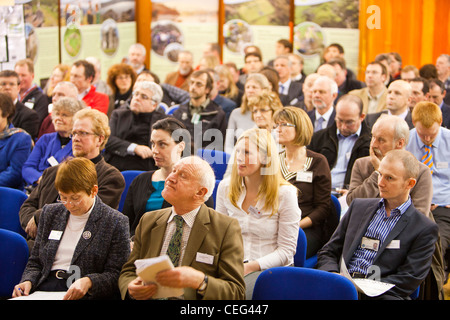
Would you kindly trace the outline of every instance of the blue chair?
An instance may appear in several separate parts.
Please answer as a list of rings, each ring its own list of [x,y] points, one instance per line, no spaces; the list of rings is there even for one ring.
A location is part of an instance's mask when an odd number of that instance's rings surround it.
[[[174,112],[175,111],[179,108],[179,105],[174,105],[170,107],[169,107],[166,112],[167,115],[172,115]]]
[[[211,196],[213,197],[214,203],[214,208],[216,207],[216,203],[217,191],[219,183],[223,180],[220,180],[216,179],[215,187],[213,192]]]
[[[338,223],[340,221],[341,215],[341,209],[342,211],[341,205],[337,197],[333,195],[331,195],[331,199],[335,208],[338,219]]]
[[[29,251],[27,243],[24,237],[19,234],[9,230],[0,229],[0,297],[5,298],[10,298],[12,294],[15,285],[19,283],[28,260],[29,255]]]
[[[27,235],[20,224],[19,215],[19,211],[23,203],[27,199],[27,195],[23,192],[19,190],[11,188],[5,187],[0,187],[0,228],[12,231],[20,234],[25,237]]]
[[[166,103],[161,102],[159,105],[159,107],[164,113],[168,113],[166,112],[170,109],[169,108]]]
[[[299,228],[299,231],[297,243],[296,252],[294,256],[294,266],[297,267],[304,267],[305,265],[307,246],[307,239],[305,233],[302,229],[303,228]]]
[[[119,204],[118,211],[122,212],[124,204],[128,190],[129,187],[134,178],[145,171],[135,170],[126,170],[121,172],[125,180],[125,187],[120,200]]]
[[[227,168],[228,163],[231,155],[225,152],[213,149],[197,149],[197,155],[209,163],[213,169],[217,180],[222,180]]]
[[[264,271],[260,274],[255,283],[252,300],[358,300],[357,290],[350,280],[340,275],[333,273],[320,270],[298,267],[275,267]]]

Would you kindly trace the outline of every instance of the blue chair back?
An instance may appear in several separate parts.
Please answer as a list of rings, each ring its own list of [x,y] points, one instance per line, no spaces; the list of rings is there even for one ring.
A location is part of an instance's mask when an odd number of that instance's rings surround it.
[[[297,267],[278,267],[264,270],[256,280],[252,300],[358,300],[357,290],[350,280],[341,275],[321,270]]]
[[[197,155],[206,161],[210,164],[214,171],[216,180],[222,180],[227,168],[228,163],[231,155],[225,152],[213,149],[197,149]]]
[[[0,187],[0,228],[12,231],[20,234],[23,236],[27,236],[20,224],[19,215],[19,211],[23,203],[27,199],[27,195],[23,192],[19,190],[11,188],[5,187]]]
[[[340,221],[341,215],[341,206],[337,197],[333,195],[331,195],[331,199],[333,204],[335,208],[338,219],[338,221]]]
[[[28,260],[29,252],[27,243],[24,237],[10,230],[0,229],[0,297],[5,298],[10,298],[12,294],[15,285],[19,283]]]
[[[119,204],[118,211],[122,212],[127,193],[130,185],[134,178],[145,171],[135,170],[126,170],[121,172],[125,180],[125,187],[120,200]]]
[[[214,208],[216,208],[216,205],[217,191],[219,183],[223,180],[220,180],[216,179],[215,187],[213,192],[212,195],[214,202]]]
[[[294,256],[294,266],[297,267],[304,267],[306,258],[307,244],[307,239],[305,233],[302,229],[303,228],[299,228],[299,232],[297,242],[296,252]]]
[[[170,107],[169,107],[166,112],[167,115],[172,115],[179,107],[179,105],[174,105]]]

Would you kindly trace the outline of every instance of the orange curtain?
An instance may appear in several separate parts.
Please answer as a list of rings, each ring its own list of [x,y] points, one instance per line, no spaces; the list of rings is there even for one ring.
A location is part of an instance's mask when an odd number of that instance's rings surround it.
[[[398,52],[402,57],[403,65],[412,64],[419,68],[426,63],[435,63],[437,56],[443,53],[450,53],[449,31],[450,27],[450,1],[446,0],[360,0],[360,67],[358,71],[359,79],[364,79],[363,75],[366,65],[375,58],[376,54],[388,52]],[[367,22],[375,12],[366,10],[372,5],[379,7],[380,19],[379,29],[369,28]]]

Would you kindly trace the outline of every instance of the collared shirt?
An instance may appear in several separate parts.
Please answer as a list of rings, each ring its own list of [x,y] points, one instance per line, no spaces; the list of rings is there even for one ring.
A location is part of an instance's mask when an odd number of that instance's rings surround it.
[[[367,89],[369,103],[368,104],[368,113],[375,113],[378,107],[379,101],[379,100],[384,93],[386,89],[384,88],[379,94],[375,96],[376,97],[371,96],[370,91]]]
[[[91,89],[91,85],[89,88],[82,92],[77,95],[78,99],[78,100],[82,100],[89,92]]]
[[[432,203],[442,206],[449,205],[450,203],[450,190],[449,186],[450,176],[450,130],[441,126],[438,134],[432,145],[431,151],[433,158],[433,171],[432,176],[433,192]],[[425,144],[420,139],[415,128],[410,130],[410,138],[406,150],[410,151],[419,161],[423,158]]]
[[[349,160],[350,160],[351,154],[353,148],[355,143],[359,137],[361,132],[361,125],[355,134],[353,134],[346,137],[341,134],[339,129],[337,129],[338,147],[338,151],[337,160],[335,165],[331,171],[332,184],[332,188],[341,188],[345,187],[344,182]]]
[[[210,100],[209,98],[205,98],[207,99],[199,106],[193,106],[190,100],[189,103],[189,110],[191,114],[192,115],[196,113],[198,114],[199,113],[203,112],[203,110],[207,107],[210,102]]]
[[[381,199],[378,205],[378,208],[371,220],[364,235],[367,238],[379,240],[378,250],[382,246],[388,236],[402,216],[411,205],[411,197],[408,196],[407,201],[391,211],[388,218],[385,207],[385,200]],[[378,251],[362,248],[360,244],[355,251],[351,259],[348,264],[348,270],[350,274],[357,272],[367,274],[368,269],[372,264]]]
[[[315,111],[315,126],[316,128],[318,124],[318,120],[321,116],[324,120],[322,124],[322,129],[326,128],[329,121],[332,113],[333,113],[334,107],[332,106],[329,110],[322,115],[317,111],[317,108]]]
[[[181,248],[180,264],[181,266],[184,255],[187,243],[189,239],[190,234],[197,215],[201,207],[199,207],[189,212],[180,216],[184,219],[183,227],[183,231],[182,235]],[[175,210],[172,206],[172,212],[167,222],[167,226],[164,237],[163,244],[161,249],[160,256],[166,254],[170,241],[172,237],[176,230],[176,225],[174,219],[173,219],[176,214]]]
[[[279,93],[282,94],[283,94],[287,95],[288,93],[291,82],[291,81],[290,77],[286,82],[282,83],[280,81],[279,86]]]
[[[403,119],[405,119],[407,115],[409,110],[407,108],[404,112],[398,115],[397,116]],[[391,115],[392,115],[391,111],[389,110],[388,109],[388,114]]]

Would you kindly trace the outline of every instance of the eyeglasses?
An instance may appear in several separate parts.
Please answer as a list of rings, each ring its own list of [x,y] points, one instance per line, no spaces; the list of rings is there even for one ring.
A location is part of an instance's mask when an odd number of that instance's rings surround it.
[[[62,200],[59,194],[57,200],[58,203],[62,203],[63,205],[67,205],[68,203],[75,206],[79,205],[82,201],[82,199],[78,200]]]
[[[4,87],[8,86],[13,87],[20,85],[16,82],[0,82],[0,87]]]
[[[98,135],[95,133],[91,133],[83,131],[74,131],[70,134],[70,138],[72,138],[76,136],[77,135],[82,138],[84,138],[89,135]]]
[[[273,110],[269,108],[267,109],[262,109],[256,108],[258,109],[253,109],[252,112],[254,114],[259,113],[257,112],[263,113],[272,111]]]
[[[277,129],[279,127],[294,127],[295,129],[296,125],[295,124],[287,123],[276,123],[278,124],[274,124],[274,129]]]

